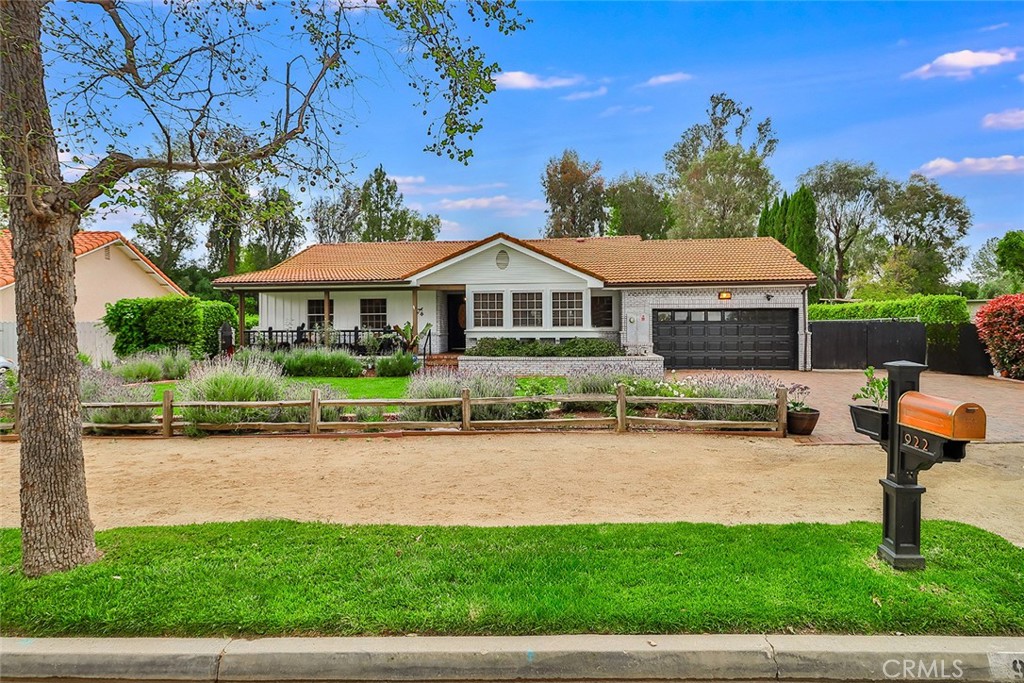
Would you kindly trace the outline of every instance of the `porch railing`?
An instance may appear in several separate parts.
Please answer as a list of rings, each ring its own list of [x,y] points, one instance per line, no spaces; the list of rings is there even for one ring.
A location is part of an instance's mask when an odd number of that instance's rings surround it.
[[[243,346],[265,350],[289,350],[295,348],[326,347],[345,350],[356,355],[368,355],[373,343],[370,338],[374,338],[379,342],[376,355],[389,355],[403,348],[403,341],[395,335],[391,328],[373,329],[360,328],[319,330],[275,330],[270,328],[265,330],[245,330]],[[430,355],[432,351],[432,335],[429,329],[420,341],[419,355]]]

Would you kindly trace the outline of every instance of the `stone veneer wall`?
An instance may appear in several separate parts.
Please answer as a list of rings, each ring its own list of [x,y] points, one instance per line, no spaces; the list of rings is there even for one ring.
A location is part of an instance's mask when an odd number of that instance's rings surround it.
[[[639,376],[659,380],[664,378],[664,360],[661,356],[651,354],[643,356],[584,357],[506,357],[458,356],[459,371],[475,374],[510,374],[520,376],[536,375],[557,376],[564,376],[568,374],[598,374]]]
[[[712,288],[640,289],[626,289],[622,291],[621,306],[621,343],[628,353],[643,355],[653,353],[653,328],[652,311],[660,309],[702,309],[721,310],[744,309],[798,309],[798,370],[809,370],[809,334],[807,330],[805,290],[803,286],[788,286],[740,287],[723,285]],[[723,290],[731,292],[732,300],[718,300],[718,292]]]

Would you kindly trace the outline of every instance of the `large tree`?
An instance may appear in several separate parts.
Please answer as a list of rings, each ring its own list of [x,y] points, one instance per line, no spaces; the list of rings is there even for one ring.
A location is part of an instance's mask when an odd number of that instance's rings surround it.
[[[245,248],[245,271],[268,269],[294,254],[305,238],[305,226],[298,212],[298,206],[291,194],[284,188],[265,186],[260,189],[259,196],[254,200],[248,239]]]
[[[204,185],[198,178],[184,179],[179,174],[163,169],[145,169],[138,174],[137,198],[143,216],[131,226],[136,234],[135,243],[159,268],[172,277],[185,265],[183,260],[186,253],[196,245],[198,227],[205,214],[202,200]]]
[[[214,173],[260,161],[291,170],[302,187],[326,182],[337,167],[337,132],[347,122],[342,103],[354,97],[334,94],[358,87],[364,68],[377,73],[382,62],[395,63],[423,97],[425,108],[441,114],[428,127],[428,150],[465,162],[472,153],[465,143],[482,127],[476,111],[492,90],[496,68],[466,36],[464,22],[478,20],[504,34],[523,27],[513,0],[476,0],[464,4],[400,1],[346,8],[346,4],[308,0],[266,4],[223,0],[135,3],[112,0],[85,0],[69,5],[36,0],[0,0],[0,162],[6,170],[15,263],[17,326],[20,362],[22,559],[24,573],[33,576],[68,569],[99,558],[88,505],[81,440],[76,329],[73,238],[84,210],[130,175],[144,169]],[[217,132],[230,123],[245,129],[256,143],[233,150],[216,147]],[[60,168],[60,152],[71,149],[88,161],[82,176],[65,178]],[[160,154],[149,155],[138,145],[157,136],[162,142]],[[47,80],[46,64],[59,64],[59,77]],[[174,139],[186,140],[187,154],[175,154]]]
[[[607,217],[605,211],[605,182],[600,173],[602,164],[598,161],[591,163],[582,160],[574,149],[566,149],[561,156],[549,159],[541,179],[548,205],[545,235],[549,237],[585,237],[604,234]]]
[[[359,203],[358,241],[369,242],[414,241],[427,241],[434,240],[440,228],[440,218],[435,215],[423,216],[416,211],[405,206],[403,194],[399,191],[397,182],[389,177],[380,164],[370,175],[362,186]]]
[[[356,241],[361,231],[361,216],[360,207],[361,191],[357,188],[346,185],[341,192],[333,196],[320,197],[313,201],[310,207],[310,219],[313,237],[318,243],[331,243]]]
[[[995,248],[996,263],[1000,269],[1011,274],[1020,280],[1024,280],[1024,229],[1015,231],[1008,231],[998,242]]]
[[[734,237],[755,235],[759,214],[763,206],[778,190],[778,185],[766,162],[778,143],[769,117],[753,125],[752,110],[722,93],[711,95],[706,121],[691,125],[665,154],[666,170],[665,180],[671,191],[675,222],[669,233],[672,237]]]
[[[638,235],[645,239],[664,239],[671,221],[671,211],[668,199],[655,180],[647,174],[635,173],[631,175],[624,175],[612,182],[605,191],[605,198],[608,209],[608,235]]]
[[[826,162],[813,167],[800,176],[799,182],[810,190],[815,202],[818,228],[822,252],[822,279],[820,284],[825,286],[822,294],[843,299],[848,295],[851,276],[859,265],[855,258],[864,248],[880,221],[878,198],[883,181],[873,163],[861,164],[850,161],[839,160]]]

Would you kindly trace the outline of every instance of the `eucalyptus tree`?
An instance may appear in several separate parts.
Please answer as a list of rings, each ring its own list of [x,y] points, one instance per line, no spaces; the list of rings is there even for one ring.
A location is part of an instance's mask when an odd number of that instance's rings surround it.
[[[350,106],[365,75],[394,67],[422,100],[429,119],[425,149],[464,163],[471,157],[470,140],[482,127],[478,110],[494,87],[497,68],[468,35],[473,21],[505,34],[524,28],[514,0],[472,0],[462,4],[401,0],[374,4],[301,0],[221,0],[138,3],[119,0],[82,0],[69,4],[32,0],[0,0],[0,161],[6,171],[15,262],[17,324],[21,365],[21,503],[23,570],[30,577],[71,568],[99,558],[88,506],[81,441],[72,239],[84,211],[95,203],[118,202],[118,192],[132,175],[146,168],[213,175],[253,163],[291,174],[300,188],[330,185],[340,164],[339,133],[354,119]],[[252,142],[230,150],[218,144],[218,132],[230,126],[238,127]],[[81,157],[81,167],[73,175],[62,172],[61,154]],[[148,155],[143,146],[157,136],[160,152]],[[176,154],[172,140],[184,139],[187,151]]]
[[[605,182],[600,173],[602,164],[598,161],[591,163],[582,160],[574,149],[566,149],[561,156],[549,159],[541,179],[548,205],[545,237],[584,237],[603,234],[607,218],[605,211]]]

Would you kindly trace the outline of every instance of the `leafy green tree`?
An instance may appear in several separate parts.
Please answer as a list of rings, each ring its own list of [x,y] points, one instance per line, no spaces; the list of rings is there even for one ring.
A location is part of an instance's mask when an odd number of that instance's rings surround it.
[[[873,251],[866,247],[881,220],[878,198],[883,180],[873,163],[863,164],[850,161],[839,160],[825,162],[811,168],[799,177],[799,182],[811,192],[816,206],[817,225],[821,247],[822,276],[819,282],[822,297],[846,298],[849,292],[851,275],[864,267],[867,255]]]
[[[333,243],[355,241],[360,236],[362,220],[360,206],[361,190],[346,185],[340,193],[331,197],[320,197],[313,201],[310,208],[310,215],[313,237],[318,243]]]
[[[902,183],[886,179],[882,184],[879,199],[882,231],[894,250],[900,249],[897,258],[907,261],[918,273],[910,285],[912,293],[937,294],[948,290],[948,279],[951,273],[959,268],[966,258],[967,250],[962,242],[970,228],[972,217],[964,199],[947,193],[934,181],[919,174],[912,174],[907,182]]]
[[[608,210],[608,225],[607,234],[612,235],[638,235],[645,239],[664,239],[671,221],[670,203],[653,178],[643,173],[635,173],[631,175],[623,175],[610,184],[604,194]]]
[[[607,219],[605,211],[605,181],[600,174],[601,166],[600,161],[589,163],[582,160],[574,149],[566,149],[561,156],[549,159],[541,179],[548,205],[545,237],[584,237],[603,234]]]
[[[1009,273],[1019,279],[1024,279],[1024,231],[1008,231],[999,241],[995,249],[996,262],[1000,269]]]
[[[244,261],[242,270],[247,272],[266,269],[276,265],[293,254],[305,239],[305,227],[298,213],[298,205],[286,189],[264,186],[260,191],[259,197],[253,202],[250,231],[244,253]]]
[[[970,276],[979,288],[975,298],[992,298],[1005,294],[1015,293],[1024,290],[1024,277],[1018,277],[998,266],[997,250],[1001,237],[992,237],[985,241],[973,256],[970,266]]]
[[[213,174],[261,162],[294,175],[302,187],[334,181],[325,169],[341,168],[336,159],[345,103],[354,100],[368,64],[376,77],[382,62],[394,64],[438,117],[427,126],[428,150],[464,162],[473,154],[467,143],[482,127],[477,111],[493,90],[498,64],[488,62],[465,28],[476,21],[505,35],[524,27],[514,3],[504,0],[471,0],[465,3],[394,2],[367,4],[354,11],[343,3],[303,0],[281,3],[169,0],[163,4],[83,0],[75,5],[38,0],[5,0],[0,3],[0,89],[0,163],[6,171],[13,245],[20,371],[22,568],[29,577],[69,569],[99,559],[89,512],[82,447],[75,307],[73,238],[88,207],[120,202],[119,182],[144,169]],[[103,153],[78,176],[65,180],[60,168],[57,130],[64,148]],[[255,142],[232,150],[218,144],[219,130],[242,119],[253,123],[245,133]],[[228,268],[237,257],[237,229],[222,215],[216,236],[226,244]],[[412,45],[403,60],[394,60],[380,45]],[[157,135],[163,149],[152,155],[134,143]],[[254,37],[280,35],[272,51]],[[175,154],[173,141],[185,139],[187,152]],[[47,77],[46,66],[59,63],[60,75]],[[232,196],[244,188],[231,186]]]
[[[759,211],[768,197],[775,193],[778,185],[762,157],[738,146],[726,146],[707,153],[688,167],[686,175],[675,182],[671,208],[676,221],[668,233],[671,238],[749,237],[755,234]]]
[[[404,206],[404,196],[399,192],[397,182],[390,178],[380,164],[370,175],[362,186],[359,204],[359,225],[358,241],[371,242],[404,241],[425,241],[434,240],[440,228],[440,219],[437,215],[422,216],[417,212]]]
[[[204,216],[203,195],[203,183],[196,177],[183,182],[179,175],[162,169],[147,169],[139,173],[136,195],[143,217],[131,226],[136,235],[135,243],[156,265],[173,279],[184,265],[183,256],[196,245],[198,227]]]
[[[820,261],[820,246],[817,228],[817,211],[812,192],[802,185],[789,199],[786,215],[786,237],[785,244],[795,255],[798,261],[816,274],[820,274],[821,270]],[[817,291],[812,289],[811,299],[816,301],[818,296]]]
[[[769,117],[756,124],[752,141],[747,139],[752,122],[752,108],[743,106],[722,92],[711,96],[706,121],[692,125],[665,154],[666,170],[665,181],[672,193],[672,208],[675,221],[669,233],[673,238],[752,236],[757,229],[759,212],[771,196],[777,193],[778,185],[765,160],[772,155],[778,143]]]

